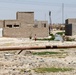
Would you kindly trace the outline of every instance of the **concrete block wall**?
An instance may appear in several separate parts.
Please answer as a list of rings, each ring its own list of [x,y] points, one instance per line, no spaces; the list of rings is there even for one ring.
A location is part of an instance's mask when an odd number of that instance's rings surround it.
[[[72,18],[74,19],[70,18],[72,19],[66,19],[65,22],[67,24],[71,24],[76,23],[76,19]]]
[[[29,36],[30,36],[34,37],[36,33],[37,37],[47,37],[49,32],[48,29],[49,28],[35,28],[31,27],[27,27],[25,28],[4,28],[4,34],[2,34],[6,37],[24,37],[29,38]]]
[[[74,19],[70,18],[72,19],[66,19],[65,23],[66,23],[67,26],[64,27],[67,27],[67,31],[69,34],[71,30],[72,31],[72,35],[76,35],[76,19],[72,18]],[[70,23],[72,26],[72,28],[68,30]],[[66,30],[65,31],[66,33]]]
[[[7,25],[12,25],[13,28],[13,25],[21,25],[21,23],[17,20],[5,20],[5,26],[7,29]]]
[[[76,24],[72,24],[72,35],[76,35]]]
[[[34,37],[36,33],[37,38],[38,37],[48,37],[49,36],[48,32],[49,34],[49,29],[47,28],[36,28],[38,29],[34,28],[33,27],[33,31],[32,36]]]
[[[29,24],[19,21],[21,25],[21,28],[32,27],[34,26],[34,23],[32,24],[29,23]]]
[[[35,24],[38,25],[38,28],[44,28],[45,23],[47,28],[49,25],[48,26],[48,21],[35,21],[34,24],[35,26]]]
[[[0,28],[3,28],[4,26],[4,20],[0,20]]]
[[[26,23],[28,24],[31,23],[29,24],[34,24],[34,12],[17,12],[16,15],[16,19]]]
[[[20,28],[4,28],[4,36],[7,37],[29,37],[29,31],[28,33],[29,27],[28,29],[22,28],[24,29]]]
[[[34,19],[34,12],[17,12],[16,17],[18,19],[14,20],[5,20],[4,22],[3,35],[5,37],[22,37],[29,38],[30,36],[34,37],[36,33],[37,38],[38,37],[47,37],[49,35],[48,22],[46,21],[38,21],[37,23],[38,27],[34,27],[35,24]],[[19,25],[19,27],[15,27],[14,25]],[[7,25],[12,25],[12,27],[10,26]],[[45,24],[45,25],[44,26],[44,24]]]
[[[65,35],[72,36],[72,24],[66,24],[65,27]]]

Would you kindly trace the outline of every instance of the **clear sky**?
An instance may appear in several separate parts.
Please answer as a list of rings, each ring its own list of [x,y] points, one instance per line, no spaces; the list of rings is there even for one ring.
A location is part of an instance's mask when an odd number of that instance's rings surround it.
[[[65,22],[65,19],[70,18],[76,18],[76,0],[0,0],[0,18],[1,20],[8,19],[16,19],[16,12],[19,11],[34,11],[35,13],[34,19],[41,20],[48,20],[49,23],[49,11],[53,12],[52,13],[51,20],[52,18],[52,23],[62,23],[64,19]],[[64,18],[62,21],[62,3],[64,3],[64,13],[63,18]]]

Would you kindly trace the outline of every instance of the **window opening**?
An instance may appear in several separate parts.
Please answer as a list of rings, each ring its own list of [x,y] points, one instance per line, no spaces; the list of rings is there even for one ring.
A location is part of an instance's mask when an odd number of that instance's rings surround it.
[[[7,25],[7,27],[12,28],[12,25]]]
[[[14,27],[19,27],[19,25],[14,25]]]
[[[46,23],[45,22],[44,27],[46,27]]]

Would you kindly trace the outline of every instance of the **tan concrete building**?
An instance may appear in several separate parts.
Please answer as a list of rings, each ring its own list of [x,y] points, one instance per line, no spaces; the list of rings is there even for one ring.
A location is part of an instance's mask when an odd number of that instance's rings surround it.
[[[3,28],[3,36],[6,37],[26,37],[27,38],[31,36],[34,37],[36,35],[38,37],[47,37],[49,35],[48,22],[46,21],[34,21],[34,12],[17,12],[16,15],[16,20],[0,20],[0,27]]]
[[[65,23],[67,26],[65,26],[65,33],[68,34],[72,35],[76,35],[76,18],[70,18],[72,19],[67,19],[66,18]]]
[[[76,18],[68,18],[70,19],[66,19],[65,22],[67,24],[75,24],[76,22]]]

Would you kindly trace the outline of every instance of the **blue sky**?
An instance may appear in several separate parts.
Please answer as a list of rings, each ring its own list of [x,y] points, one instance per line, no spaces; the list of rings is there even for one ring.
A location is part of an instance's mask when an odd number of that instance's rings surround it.
[[[0,18],[1,20],[8,19],[15,19],[16,17],[16,12],[19,11],[34,11],[35,13],[34,19],[41,20],[48,20],[49,22],[49,11],[53,12],[52,13],[51,20],[52,18],[52,23],[62,23],[63,22],[62,19],[62,3],[64,3],[64,22],[65,20],[65,19],[70,18],[76,18],[76,0],[0,0]]]

